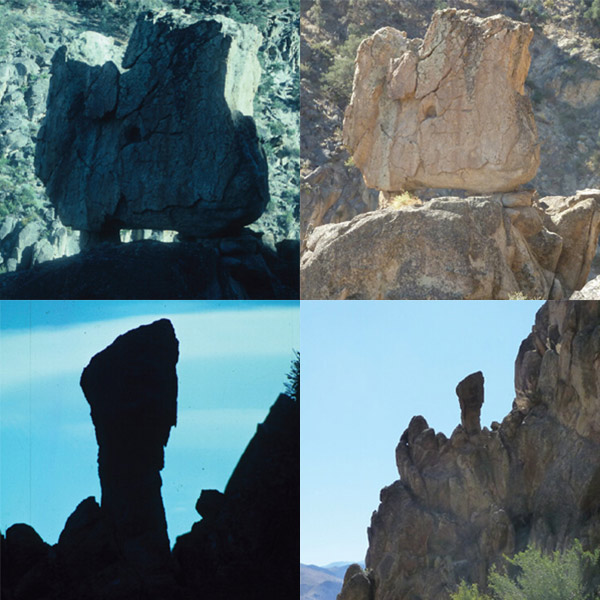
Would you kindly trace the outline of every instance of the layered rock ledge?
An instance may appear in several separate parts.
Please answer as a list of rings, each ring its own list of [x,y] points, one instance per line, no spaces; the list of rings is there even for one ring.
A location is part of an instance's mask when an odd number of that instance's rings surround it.
[[[400,479],[381,491],[379,508],[373,514],[368,532],[369,546],[366,558],[366,571],[355,565],[347,572],[340,600],[447,600],[462,580],[485,588],[489,567],[533,544],[547,552],[567,548],[578,538],[586,549],[600,545],[600,391],[598,375],[600,344],[600,303],[576,301],[547,302],[537,314],[532,332],[522,343],[515,363],[515,397],[511,412],[501,421],[479,431],[468,431],[459,424],[449,438],[430,428],[422,416],[412,418],[396,449],[396,462]]]
[[[571,197],[535,198],[535,193],[527,191],[463,199],[448,197],[437,198],[420,206],[406,206],[396,210],[388,209],[362,214],[348,222],[318,226],[308,238],[301,262],[301,298],[306,299],[506,299],[512,296],[557,299],[565,298],[585,284],[600,232],[600,190],[584,190]]]

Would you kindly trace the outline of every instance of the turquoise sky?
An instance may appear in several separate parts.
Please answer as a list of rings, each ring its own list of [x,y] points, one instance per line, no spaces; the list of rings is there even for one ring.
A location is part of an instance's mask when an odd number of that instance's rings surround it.
[[[4,532],[9,525],[22,521],[33,526],[47,543],[55,543],[66,520],[80,501],[89,496],[101,497],[97,471],[97,446],[88,405],[79,386],[79,376],[91,357],[128,330],[164,317],[171,319],[181,346],[177,369],[179,381],[178,424],[171,432],[162,475],[164,500],[171,542],[200,518],[193,508],[202,488],[223,489],[240,456],[279,393],[283,391],[294,350],[299,348],[299,302],[203,301],[168,302],[104,301],[1,301],[0,306],[0,529]]]
[[[337,561],[364,561],[367,545],[367,530],[372,512],[378,507],[380,489],[398,479],[395,463],[395,447],[413,415],[423,415],[432,427],[449,435],[460,421],[460,410],[454,387],[468,374],[481,370],[485,379],[485,401],[482,411],[482,426],[503,418],[510,411],[514,395],[514,363],[521,341],[530,333],[536,312],[542,303],[534,301],[431,301],[365,302],[303,301],[301,309],[302,363],[301,456],[301,562],[311,564],[324,565]]]

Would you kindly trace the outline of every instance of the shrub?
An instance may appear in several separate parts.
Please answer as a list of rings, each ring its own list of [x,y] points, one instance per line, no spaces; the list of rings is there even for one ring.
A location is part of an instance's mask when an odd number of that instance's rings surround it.
[[[540,549],[531,546],[511,558],[506,558],[509,572],[501,573],[494,566],[489,573],[488,586],[496,600],[590,600],[597,598],[600,571],[598,563],[600,556],[600,548],[592,552],[583,550],[580,542],[576,540],[573,546],[563,552],[556,551],[545,555]],[[476,585],[469,587],[463,582],[456,593],[451,596],[452,600],[490,600],[487,596],[480,594]]]
[[[480,593],[476,584],[469,586],[463,581],[459,586],[457,592],[451,595],[452,600],[491,600],[489,596]]]
[[[321,82],[325,93],[343,108],[349,102],[352,90],[352,85],[354,74],[354,63],[358,47],[364,37],[358,33],[354,33],[349,36],[347,40],[337,48],[332,64],[322,78]]]
[[[294,349],[294,358],[291,365],[289,373],[287,375],[287,381],[285,384],[285,393],[291,398],[299,402],[300,398],[300,353]]]

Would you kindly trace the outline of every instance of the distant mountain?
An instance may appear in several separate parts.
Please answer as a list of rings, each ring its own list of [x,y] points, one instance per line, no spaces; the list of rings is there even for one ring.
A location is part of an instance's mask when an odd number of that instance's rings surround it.
[[[352,563],[346,562],[335,562],[324,567],[300,564],[300,600],[336,600],[338,594],[341,590],[344,575],[347,568]]]

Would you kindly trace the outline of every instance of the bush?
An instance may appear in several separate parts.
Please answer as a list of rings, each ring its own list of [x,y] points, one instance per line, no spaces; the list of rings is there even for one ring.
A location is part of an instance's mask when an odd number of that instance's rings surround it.
[[[489,596],[480,593],[476,584],[472,584],[470,587],[463,581],[460,585],[457,592],[451,595],[452,600],[491,600]]]
[[[589,9],[585,11],[584,16],[587,19],[592,20],[595,24],[600,25],[600,0],[593,0]]]
[[[335,56],[331,65],[322,78],[321,82],[323,87],[323,91],[342,108],[348,104],[352,91],[352,85],[354,74],[354,63],[356,56],[357,50],[364,36],[357,33],[352,33],[347,40],[337,48]]]
[[[591,600],[598,597],[600,569],[598,563],[600,556],[600,548],[592,552],[584,551],[580,542],[576,540],[573,547],[562,553],[558,551],[545,555],[537,548],[531,546],[512,558],[506,558],[509,573],[501,573],[494,567],[490,570],[488,586],[496,600]],[[475,584],[469,588],[463,581],[457,592],[451,596],[452,600],[490,600],[487,596],[480,594]]]

